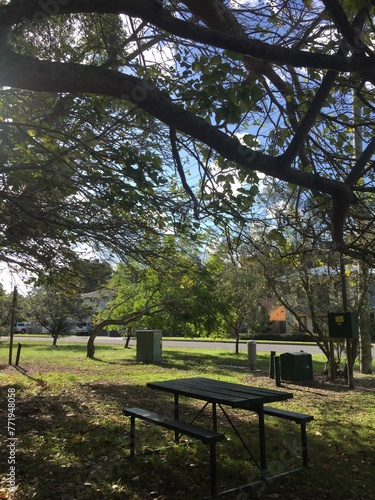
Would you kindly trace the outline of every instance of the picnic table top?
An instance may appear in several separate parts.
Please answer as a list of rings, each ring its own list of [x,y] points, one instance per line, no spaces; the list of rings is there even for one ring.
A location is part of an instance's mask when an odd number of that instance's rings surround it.
[[[203,377],[191,377],[163,381],[149,382],[147,385],[149,388],[168,392],[178,396],[183,396],[221,404],[230,406],[234,408],[255,409],[261,407],[265,404],[289,399],[293,397],[292,393],[230,382]]]

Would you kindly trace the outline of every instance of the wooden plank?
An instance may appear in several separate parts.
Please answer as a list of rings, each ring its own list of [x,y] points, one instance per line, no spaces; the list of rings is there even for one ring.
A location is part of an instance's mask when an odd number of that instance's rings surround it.
[[[280,398],[280,397],[290,399],[294,394],[276,390],[255,387],[251,386],[247,386],[243,384],[234,383],[223,381],[218,381],[213,379],[209,379],[197,377],[194,383],[203,384],[207,384],[207,386],[212,388],[220,386],[228,388],[231,392],[246,395],[250,394],[253,395],[257,395],[266,398],[271,398],[275,397]],[[190,379],[186,379],[187,381]]]
[[[314,420],[314,418],[312,415],[302,414],[299,413],[281,409],[269,407],[264,406],[264,414],[267,415],[289,420],[294,421],[297,423],[308,422]]]
[[[239,407],[246,408],[250,403],[257,404],[264,402],[263,398],[259,396],[245,395],[247,396],[233,394],[229,391],[215,391],[210,389],[191,387],[186,384],[179,384],[178,381],[167,381],[165,382],[156,382],[148,383],[147,386],[152,389],[156,389],[187,397],[203,400],[209,402],[213,402],[225,404],[235,407]]]
[[[279,391],[259,388],[202,377],[195,377],[191,378],[186,378],[148,383],[147,386],[153,389],[158,389],[189,397],[193,397],[206,400],[210,402],[216,402],[229,405],[233,407],[249,408],[253,408],[259,404],[285,400],[293,397],[293,394]]]
[[[136,407],[127,408],[122,411],[125,416],[132,416],[146,421],[172,430],[176,430],[183,434],[199,439],[206,443],[219,441],[226,438],[223,434],[192,424],[172,419],[154,412]]]

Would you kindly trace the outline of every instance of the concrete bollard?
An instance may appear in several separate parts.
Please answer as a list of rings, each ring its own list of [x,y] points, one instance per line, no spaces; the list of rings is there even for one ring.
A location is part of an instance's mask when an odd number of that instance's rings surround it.
[[[256,370],[256,343],[254,340],[250,340],[247,344],[248,350],[248,362],[250,370],[252,371]]]

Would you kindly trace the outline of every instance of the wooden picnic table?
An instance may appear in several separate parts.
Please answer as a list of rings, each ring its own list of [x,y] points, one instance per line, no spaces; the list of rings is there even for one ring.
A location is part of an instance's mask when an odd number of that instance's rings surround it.
[[[200,415],[203,410],[208,404],[212,404],[212,410],[213,430],[217,432],[217,405],[222,410],[234,430],[260,470],[261,478],[265,479],[267,475],[266,450],[266,443],[264,419],[264,405],[270,403],[287,400],[293,397],[293,393],[256,387],[242,384],[234,383],[203,377],[191,377],[162,381],[150,382],[146,385],[151,389],[163,391],[174,395],[175,409],[175,419],[179,420],[179,401],[180,397],[192,398],[205,401],[205,405],[194,420]],[[258,414],[260,465],[258,464],[227,413],[223,406],[254,411]]]

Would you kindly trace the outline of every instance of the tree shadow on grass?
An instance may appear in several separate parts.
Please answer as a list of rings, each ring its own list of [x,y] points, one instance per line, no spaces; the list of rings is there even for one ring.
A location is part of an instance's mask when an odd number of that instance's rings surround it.
[[[42,344],[40,345],[32,345],[33,349],[40,351],[50,351],[52,347],[57,350],[65,353],[69,352],[86,354],[87,350],[87,345],[77,344],[64,344],[60,343],[55,346]],[[96,347],[99,350],[111,352],[109,351],[118,351],[120,346],[112,345],[101,345]]]
[[[194,370],[196,371],[201,368],[215,367],[216,368],[220,366],[225,367],[235,367],[248,368],[248,362],[246,356],[243,354],[236,355],[228,351],[223,351],[219,353],[210,354],[206,351],[201,353],[195,351],[191,353],[184,351],[175,350],[169,350],[164,352],[162,365],[169,369],[183,369]],[[258,369],[265,369],[268,365],[268,355],[259,355],[257,362]]]
[[[199,493],[207,491],[207,448],[190,450],[189,454],[173,451],[160,453],[153,460],[142,457],[126,459],[129,449],[128,434],[130,421],[121,414],[125,406],[140,406],[173,416],[174,403],[173,396],[149,389],[144,385],[134,385],[126,381],[126,373],[119,374],[116,383],[87,379],[78,384],[58,390],[40,386],[27,393],[21,386],[17,392],[17,482],[19,490],[15,499],[34,498],[41,500],[76,498],[91,500],[124,498],[139,499],[148,498],[154,491],[162,498],[174,500],[178,490],[184,499],[199,498]],[[270,485],[258,497],[268,499],[273,492],[279,499],[302,498],[346,498],[346,491],[352,491],[353,498],[370,498],[360,494],[360,486],[369,483],[375,461],[372,440],[375,430],[365,423],[351,421],[340,398],[331,399],[328,394],[316,397],[315,390],[320,387],[289,384],[293,392],[302,391],[298,401],[305,412],[312,412],[318,419],[308,425],[308,443],[312,469]],[[269,417],[266,421],[267,451],[272,472],[281,472],[281,467],[301,464],[298,447],[300,440],[298,425]],[[244,468],[243,454],[238,449],[227,425],[224,429],[230,439],[220,446],[218,457],[219,484],[241,484],[236,471]],[[205,361],[217,369],[217,357],[206,353],[199,355],[172,351],[165,356],[167,369],[182,369],[182,363],[195,375]],[[257,419],[251,412],[231,410],[235,422],[250,440],[257,452]],[[137,423],[140,436],[149,447],[168,443],[169,434],[156,427]],[[188,421],[201,402],[183,400],[181,416]],[[150,366],[149,379],[164,378],[162,370],[156,374]],[[225,365],[232,357],[229,353],[219,360]],[[4,443],[6,438],[4,425],[0,430]],[[302,399],[309,388],[312,397]],[[329,490],[337,492],[337,496],[329,496]],[[195,486],[194,492],[188,490],[191,483]],[[342,487],[340,477],[344,477],[346,482]],[[251,384],[254,379],[253,375],[247,379]],[[259,382],[273,383],[262,378]]]
[[[338,379],[332,382],[325,380],[324,376],[315,375],[313,381],[290,381],[282,380],[279,389],[282,390],[291,390],[294,392],[306,392],[307,389],[312,394],[320,395],[321,393],[324,397],[326,391],[340,394],[341,393],[364,392],[375,393],[375,378],[371,377],[367,378],[363,377],[354,378],[354,387],[350,388],[344,380]]]
[[[98,357],[93,358],[93,360],[110,365],[142,365],[150,367],[154,366],[158,366],[167,370],[195,371],[200,370],[207,371],[220,369],[224,370],[240,370],[249,371],[247,359],[242,355],[237,356],[225,350],[218,357],[217,353],[211,355],[206,352],[198,353],[195,351],[191,353],[185,351],[181,351],[168,349],[163,352],[161,362],[142,362],[135,359],[136,358],[112,361]],[[259,355],[257,365],[259,369],[255,374],[268,369],[268,355]]]
[[[124,498],[145,498],[153,488],[158,488],[163,492],[168,490],[174,463],[171,463],[167,474],[151,465],[149,460],[125,460],[129,453],[128,420],[122,416],[122,409],[128,402],[151,405],[150,396],[157,396],[151,391],[141,386],[122,384],[84,384],[75,390],[52,393],[47,390],[17,397],[17,477],[18,493],[15,494],[14,499],[35,498],[41,500],[77,498],[83,499]],[[166,438],[159,427],[156,434],[152,438],[151,434],[142,434],[148,444],[153,446]],[[202,464],[206,460],[207,448],[204,458],[196,457],[197,463]],[[202,480],[200,487],[205,487],[205,479],[196,479],[197,485]],[[189,480],[199,472],[189,470]],[[148,482],[134,480],[135,477],[147,478]],[[185,483],[181,487],[188,488],[185,473]],[[175,498],[170,491],[171,495],[164,498]],[[160,464],[160,456],[155,462]],[[4,462],[4,472],[8,468]],[[155,484],[151,486],[151,477]],[[4,493],[0,485],[0,494]],[[1,429],[0,434],[5,432]]]
[[[139,364],[135,359],[133,360],[129,359],[119,360],[114,361],[102,359],[97,357],[93,357],[92,360],[98,362],[110,365],[130,366],[134,365]]]
[[[27,372],[27,370],[19,366],[14,366],[14,367],[17,371],[23,375],[24,375],[30,380],[35,382],[38,386],[43,387],[47,387],[47,385],[48,385],[46,381],[42,379],[34,377]]]
[[[38,394],[40,395],[17,401],[17,450],[16,454],[17,464],[17,483],[19,492],[13,498],[63,499],[72,498],[88,499],[93,498],[122,498],[113,494],[111,486],[117,479],[110,468],[123,456],[124,434],[123,424],[105,421],[105,416],[101,426],[96,418],[94,423],[95,405],[84,405],[73,397]]]

